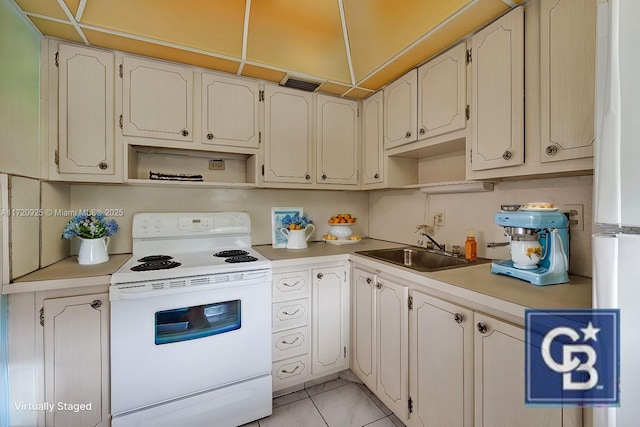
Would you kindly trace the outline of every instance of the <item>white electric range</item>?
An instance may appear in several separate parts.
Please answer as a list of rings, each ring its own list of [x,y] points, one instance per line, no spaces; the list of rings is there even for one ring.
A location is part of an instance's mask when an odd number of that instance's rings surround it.
[[[134,216],[132,231],[134,256],[112,276],[110,291],[111,311],[111,405],[114,427],[143,426],[237,426],[271,414],[271,263],[251,248],[251,224],[249,216],[242,212],[218,212],[214,213],[141,213]]]

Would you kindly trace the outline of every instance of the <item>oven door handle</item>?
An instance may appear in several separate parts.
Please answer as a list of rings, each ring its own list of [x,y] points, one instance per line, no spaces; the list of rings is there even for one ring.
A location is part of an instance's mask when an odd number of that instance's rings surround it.
[[[229,282],[222,282],[210,284],[182,286],[158,289],[153,287],[152,283],[144,284],[116,285],[112,285],[110,289],[110,301],[145,299],[192,292],[199,292],[216,290],[218,288],[222,288],[227,289],[231,287],[247,286],[265,283],[265,287],[270,282],[268,273],[255,278]]]

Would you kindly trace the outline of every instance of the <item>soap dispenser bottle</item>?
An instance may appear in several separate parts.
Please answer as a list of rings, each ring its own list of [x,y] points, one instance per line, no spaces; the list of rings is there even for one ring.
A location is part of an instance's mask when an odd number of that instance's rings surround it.
[[[465,256],[466,260],[472,262],[476,261],[477,257],[477,243],[475,239],[474,230],[468,230],[467,234],[467,238],[465,242]]]

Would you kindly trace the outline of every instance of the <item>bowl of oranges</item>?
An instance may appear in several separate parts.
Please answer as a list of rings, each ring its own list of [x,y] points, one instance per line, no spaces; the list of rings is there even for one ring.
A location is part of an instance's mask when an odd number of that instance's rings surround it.
[[[330,226],[328,234],[329,235],[336,238],[335,240],[349,240],[353,233],[352,232],[351,227],[357,222],[357,218],[348,213],[341,213],[331,217],[328,221],[328,223]]]

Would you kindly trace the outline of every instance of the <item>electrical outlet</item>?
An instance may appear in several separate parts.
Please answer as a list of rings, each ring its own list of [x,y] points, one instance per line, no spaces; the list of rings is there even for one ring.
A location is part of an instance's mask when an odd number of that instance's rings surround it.
[[[569,204],[561,206],[560,211],[564,213],[568,213],[575,212],[574,216],[570,214],[569,217],[570,222],[569,226],[571,230],[580,231],[584,231],[584,213],[583,215],[584,206],[581,204]],[[571,222],[576,221],[575,224]]]
[[[214,159],[209,161],[209,170],[225,170],[225,161],[222,159]]]
[[[434,225],[442,227],[446,225],[446,222],[445,211],[439,211],[434,214]]]

